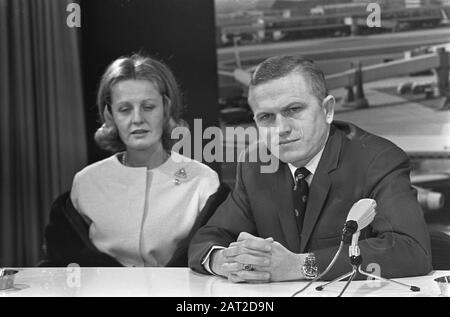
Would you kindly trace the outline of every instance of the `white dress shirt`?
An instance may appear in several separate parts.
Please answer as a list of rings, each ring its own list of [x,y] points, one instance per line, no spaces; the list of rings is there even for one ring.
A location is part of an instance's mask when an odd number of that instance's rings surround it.
[[[310,173],[305,179],[309,186],[310,185],[311,185],[312,180],[320,160],[324,149],[324,147],[322,147],[322,149],[304,166]],[[288,163],[291,172],[295,183],[295,172],[298,167],[295,166],[290,163]]]

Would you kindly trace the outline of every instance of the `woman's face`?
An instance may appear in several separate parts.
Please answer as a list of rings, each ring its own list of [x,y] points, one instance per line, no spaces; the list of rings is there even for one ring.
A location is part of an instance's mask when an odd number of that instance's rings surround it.
[[[113,119],[118,131],[120,137],[128,150],[147,150],[156,149],[161,144],[164,124],[164,106],[163,97],[157,88],[152,82],[145,80],[126,80],[115,83],[111,88],[111,96],[112,102],[111,107]]]

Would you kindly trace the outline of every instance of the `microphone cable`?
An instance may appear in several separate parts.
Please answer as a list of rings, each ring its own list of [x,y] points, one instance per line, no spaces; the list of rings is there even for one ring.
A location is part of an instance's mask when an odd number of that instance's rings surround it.
[[[306,286],[292,294],[290,297],[294,297],[299,294],[303,292],[305,290],[310,287],[310,285],[318,280],[328,273],[329,271],[334,265],[341,252],[344,245],[344,242],[342,238],[338,249],[334,257],[330,263],[327,267],[324,272],[323,272],[319,275],[310,281],[309,282]]]

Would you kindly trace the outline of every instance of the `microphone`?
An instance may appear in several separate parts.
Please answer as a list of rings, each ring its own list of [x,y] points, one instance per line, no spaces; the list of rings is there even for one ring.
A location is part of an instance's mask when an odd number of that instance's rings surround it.
[[[343,243],[350,243],[353,235],[368,226],[373,220],[376,214],[375,210],[377,205],[375,200],[367,198],[365,198],[358,201],[354,204],[350,210],[343,229],[342,238]]]
[[[362,262],[362,257],[358,246],[360,231],[369,225],[373,220],[375,216],[375,209],[377,205],[375,200],[366,198],[360,200],[354,204],[349,212],[343,231],[342,238],[339,248],[334,258],[325,271],[315,278],[302,289],[294,294],[294,296],[303,291],[310,286],[312,282],[320,278],[326,274],[334,264],[342,249],[343,244],[352,242],[349,247],[349,253],[350,263],[352,266],[352,271],[337,278],[332,281],[316,287],[316,290],[320,291],[330,284],[348,278],[347,283],[337,297],[341,297],[358,272],[364,276],[379,280],[391,282],[406,287],[415,292],[420,291],[419,287],[413,285],[409,285],[392,280],[387,279],[376,275],[367,273],[361,268]]]

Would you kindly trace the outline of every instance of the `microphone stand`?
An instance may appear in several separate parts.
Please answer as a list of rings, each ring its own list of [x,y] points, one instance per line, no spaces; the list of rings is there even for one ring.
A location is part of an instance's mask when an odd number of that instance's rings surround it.
[[[383,281],[391,282],[408,288],[412,291],[416,292],[420,291],[420,288],[416,286],[406,284],[392,280],[368,273],[362,270],[361,266],[362,262],[362,258],[358,244],[359,237],[361,232],[359,231],[352,235],[352,239],[351,244],[349,247],[349,254],[350,264],[352,265],[352,269],[350,272],[343,275],[329,282],[322,285],[316,287],[316,291],[321,291],[327,286],[335,282],[340,281],[349,277],[344,287],[338,296],[341,297],[350,284],[356,276],[358,272],[363,275],[369,277]]]

